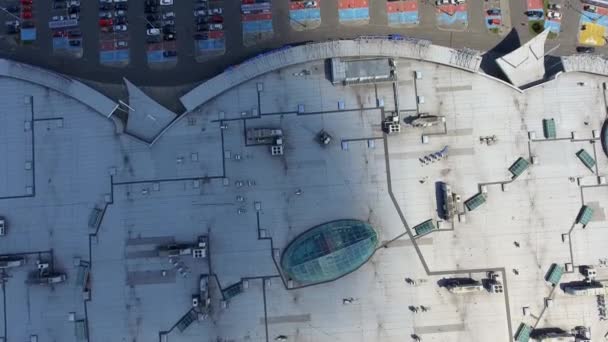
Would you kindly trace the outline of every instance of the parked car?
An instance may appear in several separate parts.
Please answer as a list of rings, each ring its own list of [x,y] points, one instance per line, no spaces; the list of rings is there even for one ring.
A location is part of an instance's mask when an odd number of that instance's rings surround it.
[[[82,32],[79,30],[70,30],[72,31],[68,31],[68,36],[71,38],[77,38],[82,36]]]
[[[100,19],[101,18],[105,18],[109,19],[113,17],[113,15],[111,11],[103,11],[99,12],[99,14]]]
[[[111,10],[112,7],[111,4],[107,3],[100,3],[99,6],[99,10],[102,11],[106,11]]]
[[[54,2],[53,5],[53,9],[63,9],[67,8],[66,2]]]
[[[80,7],[74,6],[70,7],[69,7],[67,11],[68,11],[68,14],[76,14],[80,13]]]
[[[307,8],[313,8],[317,7],[317,2],[315,1],[307,1],[304,3],[304,7]]]
[[[106,4],[110,4],[114,1],[110,0],[99,0],[99,3],[104,4],[104,3]]]
[[[208,27],[207,24],[198,24],[200,25],[196,25],[196,31],[199,32],[203,32],[208,31]]]
[[[197,40],[207,40],[208,38],[208,34],[204,33],[198,33],[194,35],[194,39]]]
[[[121,16],[125,16],[127,15],[126,11],[122,10],[117,10],[115,11],[114,12],[114,16],[118,17]]]
[[[127,2],[120,2],[115,4],[115,9],[118,10],[128,10],[128,6]]]
[[[548,7],[550,9],[556,10],[560,10],[561,9],[561,5],[557,4],[553,3],[555,4],[549,4]]]
[[[20,10],[20,6],[16,5],[11,5],[6,7],[6,11],[8,11],[10,13],[18,13]]]
[[[223,29],[223,25],[221,24],[208,24],[208,28],[210,31],[221,30]]]
[[[592,5],[585,5],[584,7],[583,5],[583,10],[591,13],[596,13],[597,11],[597,7]]]
[[[71,13],[73,14],[69,14],[68,18],[71,19],[79,20],[79,13]]]
[[[173,5],[173,0],[160,0],[160,5],[166,6]]]
[[[176,30],[174,25],[164,25],[162,29],[164,34],[176,34]]]
[[[169,51],[164,51],[163,54],[164,57],[176,57],[177,55],[177,51],[173,50],[167,50]]]
[[[21,18],[24,19],[31,19],[33,17],[32,12],[22,12],[21,14]]]
[[[156,6],[158,5],[158,1],[152,0],[146,0],[144,4],[146,5],[144,6]]]
[[[65,33],[67,32],[60,30],[56,31],[53,31],[52,36],[56,38],[59,37],[63,37],[67,34]]]
[[[146,32],[148,36],[155,36],[160,35],[160,30],[157,28],[150,28],[149,30],[148,28]]]
[[[127,18],[124,16],[122,17],[118,17],[114,19],[114,23],[118,25],[126,25],[128,22]]]
[[[128,45],[127,41],[115,41],[114,44],[114,48],[127,48],[128,46]]]
[[[578,46],[577,45],[576,50],[579,53],[593,53],[595,52],[595,48],[594,47]]]
[[[7,231],[7,227],[5,218],[0,216],[0,236],[2,236],[6,235]]]
[[[208,19],[207,17],[199,16],[197,17],[196,18],[196,24],[204,24],[208,23]]]
[[[159,7],[155,6],[146,6],[144,12],[147,13],[157,13],[159,11]]]
[[[541,18],[543,15],[543,11],[526,11],[525,13],[528,17],[535,18]]]
[[[216,23],[223,23],[223,17],[220,15],[214,15],[210,17],[211,22]]]
[[[29,5],[33,4],[33,0],[20,0],[21,5],[22,4]]]
[[[18,24],[7,24],[6,27],[6,33],[9,34],[15,34],[19,32],[20,28],[18,22],[16,23]]]
[[[436,0],[436,5],[439,6],[444,5],[448,5],[450,3],[449,0]]]
[[[175,13],[173,12],[162,13],[162,18],[163,20],[175,18]]]
[[[68,44],[71,46],[76,47],[81,46],[81,40],[77,39],[75,40],[69,40]]]
[[[126,0],[113,0],[114,3],[125,3],[128,1]]]
[[[114,27],[114,31],[117,32],[126,32],[128,30],[127,25],[115,25]]]
[[[547,16],[550,19],[554,19],[558,20],[562,18],[562,14],[560,12],[554,11],[548,11]]]
[[[176,35],[174,34],[167,34],[163,36],[163,39],[167,41],[172,41],[176,39]]]
[[[166,20],[162,22],[164,23],[162,24],[167,25],[175,25],[175,21],[173,20]]]
[[[151,14],[146,16],[146,20],[152,22],[160,20],[160,16],[155,14]]]
[[[501,14],[501,10],[497,8],[495,8],[487,10],[487,14],[490,15],[499,15]]]
[[[160,27],[160,23],[158,22],[154,22],[152,23],[146,23],[146,29],[154,29]]]
[[[112,19],[102,18],[99,21],[99,26],[104,27],[112,26],[113,24],[113,23]]]
[[[222,8],[212,8],[214,9],[209,9],[208,12],[209,15],[217,14],[221,14],[223,13]]]
[[[59,15],[61,16],[53,16],[51,19],[51,21],[61,21],[66,20],[66,17],[64,16]]]
[[[157,43],[161,41],[161,36],[159,35],[155,36],[147,36],[146,41],[148,43]]]
[[[205,16],[207,15],[207,11],[202,9],[200,10],[195,10],[194,12],[194,16],[196,17],[201,16]]]
[[[501,25],[501,20],[497,18],[492,18],[494,19],[488,19],[488,24],[491,25]]]

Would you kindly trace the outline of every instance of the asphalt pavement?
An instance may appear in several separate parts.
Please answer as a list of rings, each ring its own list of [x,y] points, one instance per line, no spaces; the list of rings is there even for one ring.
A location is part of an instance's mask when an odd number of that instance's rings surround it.
[[[382,35],[394,33],[431,40],[433,43],[457,48],[467,47],[483,51],[491,49],[501,41],[502,37],[488,32],[484,25],[481,11],[483,0],[468,0],[469,26],[464,32],[443,31],[436,27],[434,2],[420,1],[420,24],[417,28],[398,29],[387,27],[386,6],[385,1],[370,1],[370,24],[358,26],[344,26],[339,23],[336,0],[321,0],[321,24],[320,28],[298,32],[292,29],[289,20],[289,5],[287,0],[273,0],[272,5],[274,33],[274,38],[249,48],[243,46],[239,1],[223,1],[226,37],[226,54],[202,63],[197,63],[194,58],[194,43],[192,37],[194,33],[193,15],[194,1],[175,3],[177,31],[178,62],[175,68],[167,70],[151,70],[146,63],[145,22],[143,11],[143,1],[130,0],[128,10],[130,42],[130,65],[120,68],[103,66],[99,62],[99,28],[97,24],[98,13],[97,2],[82,4],[82,18],[80,26],[83,33],[84,56],[80,59],[52,56],[51,34],[47,24],[50,15],[51,1],[36,1],[38,38],[33,46],[17,46],[0,40],[0,56],[50,69],[85,80],[108,83],[120,83],[124,77],[141,86],[167,86],[180,85],[201,81],[221,72],[227,67],[241,62],[261,52],[295,42],[310,41],[321,41],[343,38],[353,38],[364,35]],[[548,42],[548,48],[559,45],[553,53],[561,55],[575,53],[576,33],[580,14],[570,7],[580,8],[582,4],[574,3],[565,7],[561,33],[559,39]],[[525,16],[525,0],[509,1],[512,24],[523,43],[531,38],[528,27],[520,24],[528,22]]]

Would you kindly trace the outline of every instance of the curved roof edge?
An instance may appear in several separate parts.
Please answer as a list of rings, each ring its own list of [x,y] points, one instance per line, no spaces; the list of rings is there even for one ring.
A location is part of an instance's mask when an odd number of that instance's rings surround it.
[[[378,57],[383,56],[416,59],[442,64],[474,72],[479,70],[481,59],[480,54],[476,51],[468,49],[459,50],[437,45],[432,45],[430,41],[402,38],[396,39],[368,37],[355,40],[341,40],[308,44],[274,50],[257,56],[228,69],[219,75],[201,84],[180,98],[180,100],[188,112],[193,110],[211,99],[232,88],[253,78],[278,69],[315,60],[339,57]]]
[[[0,76],[13,78],[29,82],[51,89],[74,99],[80,102],[94,110],[103,116],[109,118],[118,106],[118,104],[99,92],[79,81],[45,69],[26,64],[4,59],[0,59]]]
[[[603,56],[590,54],[591,55],[583,54],[578,55],[562,56],[561,61],[565,72],[583,72],[601,75],[604,76],[608,76],[608,58]]]

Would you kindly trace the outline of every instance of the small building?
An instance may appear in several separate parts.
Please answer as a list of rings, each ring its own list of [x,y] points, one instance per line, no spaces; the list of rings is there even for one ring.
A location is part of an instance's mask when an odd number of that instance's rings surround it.
[[[353,84],[374,83],[395,81],[397,77],[395,60],[391,58],[377,58],[355,59],[331,58],[331,71],[332,83],[335,85],[341,84],[346,85]]]

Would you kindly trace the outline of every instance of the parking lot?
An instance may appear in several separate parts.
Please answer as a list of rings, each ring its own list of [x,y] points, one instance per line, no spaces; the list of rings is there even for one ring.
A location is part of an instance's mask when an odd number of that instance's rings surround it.
[[[193,82],[217,73],[257,53],[293,42],[299,42],[393,33],[428,39],[436,43],[485,50],[494,46],[513,26],[518,32],[522,42],[546,28],[550,30],[551,44],[559,45],[557,53],[576,53],[576,46],[600,47],[605,45],[605,32],[608,27],[608,2],[605,7],[580,3],[566,3],[562,1],[523,0],[514,2],[495,0],[441,0],[437,1],[395,0],[372,3],[366,0],[242,0],[235,2],[220,0],[192,0],[178,3],[173,0],[99,0],[93,3],[68,0],[39,2],[35,0],[0,0],[0,17],[5,27],[0,38],[0,51],[6,56],[80,77],[102,81],[120,82],[124,76],[137,82],[160,84]],[[156,77],[151,71],[172,71],[164,77]],[[191,72],[201,63],[206,66],[199,71]]]

